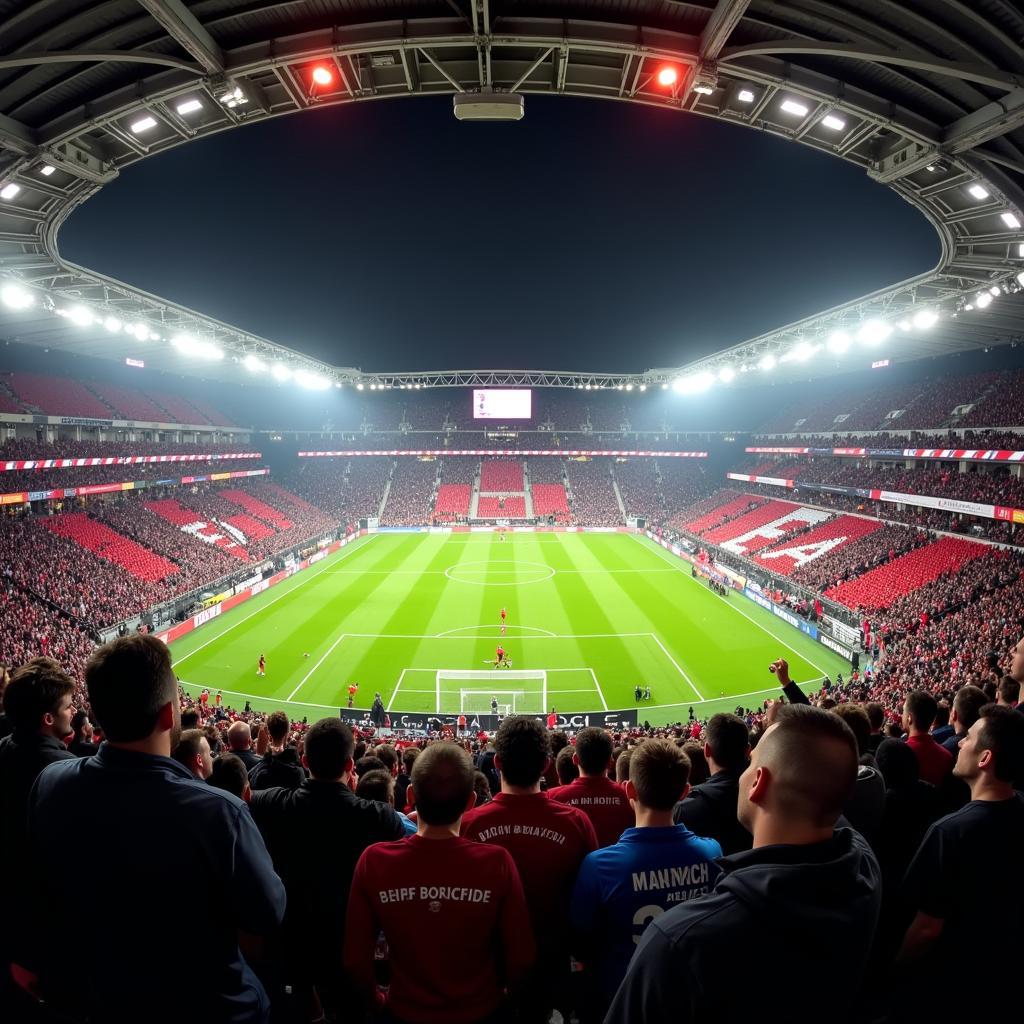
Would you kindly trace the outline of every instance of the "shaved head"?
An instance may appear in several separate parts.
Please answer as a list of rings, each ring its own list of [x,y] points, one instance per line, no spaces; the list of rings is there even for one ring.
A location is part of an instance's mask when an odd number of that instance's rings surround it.
[[[833,827],[853,792],[858,768],[857,742],[849,726],[838,715],[807,705],[788,705],[779,711],[776,721],[764,734],[754,750],[750,765],[741,780],[738,813],[741,823],[753,833],[755,819],[759,813],[773,815],[780,820],[817,828]]]
[[[246,722],[240,721],[236,721],[227,729],[227,739],[230,750],[235,751],[243,751],[250,748],[252,739],[250,726]]]

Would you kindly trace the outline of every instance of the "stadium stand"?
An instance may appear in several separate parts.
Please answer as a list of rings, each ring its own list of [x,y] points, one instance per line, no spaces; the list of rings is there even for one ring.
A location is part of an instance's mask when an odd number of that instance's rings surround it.
[[[595,526],[618,526],[624,523],[613,486],[608,459],[601,457],[583,462],[573,459],[566,460],[565,464],[570,492],[570,507],[573,519],[577,524]]]
[[[754,495],[742,494],[727,488],[718,491],[688,509],[677,514],[670,525],[678,522],[681,528],[693,533],[702,535],[706,532],[746,513],[754,506],[763,505],[767,500]]]
[[[876,520],[856,516],[842,515],[816,527],[808,525],[779,543],[766,547],[756,554],[755,560],[773,572],[788,576],[798,568],[802,568],[829,554],[842,551],[844,547],[883,528],[883,524]]]
[[[481,465],[479,490],[484,493],[502,493],[509,494],[525,492],[522,463],[518,460],[484,459]]]
[[[174,499],[164,499],[144,502],[144,508],[157,518],[163,520],[178,532],[194,538],[196,543],[225,552],[237,560],[249,561],[248,551],[238,538],[217,523],[203,518],[195,511],[187,508]],[[176,543],[168,537],[162,542],[168,554],[173,554]],[[130,520],[137,514],[133,511],[127,514]],[[210,567],[226,564],[209,562]],[[103,514],[106,519],[109,514],[105,509]],[[231,568],[224,568],[227,573]]]
[[[466,520],[469,514],[472,495],[472,484],[463,484],[443,483],[439,487],[432,517],[434,522],[441,523],[461,522]]]
[[[102,419],[114,419],[113,410],[104,404],[79,381],[63,377],[52,377],[29,373],[12,373],[5,379],[8,386],[21,402],[42,412]]]
[[[486,496],[480,495],[477,514],[481,518],[522,518],[526,516],[525,499],[521,496],[514,495],[498,496]]]
[[[170,421],[184,424],[205,425],[211,424],[210,419],[185,397],[164,392],[148,392],[150,400],[166,410],[165,419],[169,417]]]
[[[94,393],[121,418],[141,421],[168,422],[168,412],[139,390],[130,390],[109,382],[87,381],[86,386]]]
[[[430,521],[438,466],[436,460],[422,461],[410,458],[399,458],[396,463],[385,506],[380,518],[382,525],[390,526],[403,525],[419,525]]]
[[[756,508],[702,533],[703,539],[709,543],[718,543],[731,540],[759,527],[765,526],[799,507],[789,502],[773,500],[761,504]],[[730,503],[730,507],[734,507],[734,503]]]
[[[159,581],[177,573],[177,566],[82,513],[69,513],[44,519],[44,525],[55,533],[70,540],[101,558],[120,566],[139,579],[149,582]]]
[[[252,493],[233,488],[225,488],[219,492],[222,498],[231,502],[246,510],[247,512],[269,524],[278,530],[286,530],[291,528],[293,524],[275,508],[256,497]]]
[[[867,573],[828,589],[825,593],[827,597],[853,608],[877,609],[888,608],[898,599],[945,574],[955,572],[972,559],[985,555],[989,550],[985,545],[955,538],[942,538],[874,569]]]
[[[664,506],[661,494],[661,480],[655,460],[648,458],[635,458],[616,462],[614,466],[614,474],[627,516],[643,516],[649,521],[660,521],[664,519]]]
[[[531,483],[531,492],[534,514],[538,516],[554,516],[557,523],[567,524],[571,518],[564,485],[560,483]]]

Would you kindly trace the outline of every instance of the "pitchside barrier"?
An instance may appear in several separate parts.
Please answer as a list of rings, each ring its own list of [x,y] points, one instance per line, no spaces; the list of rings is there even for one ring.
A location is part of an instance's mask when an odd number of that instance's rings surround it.
[[[373,728],[386,734],[400,732],[407,733],[450,732],[455,736],[459,731],[458,719],[462,716],[454,713],[411,713],[391,712],[386,714],[381,725],[374,724],[369,711],[341,708],[338,716],[348,724],[363,731]],[[572,733],[589,726],[618,730],[627,729],[638,725],[638,711],[632,709],[619,711],[598,711],[556,715],[556,729]],[[466,713],[465,732],[476,735],[481,732],[493,733],[505,716]],[[546,724],[548,715],[538,713],[524,715]]]
[[[763,592],[758,584],[719,563],[713,563],[714,569],[701,562],[682,547],[657,536],[648,529],[644,534],[663,548],[694,567],[698,575],[718,579],[719,575],[729,583],[735,591],[818,642],[844,659],[851,660],[854,652],[852,646],[852,630],[829,616],[823,616],[820,627],[797,616],[788,608],[773,601]],[[843,626],[842,639],[849,641],[845,643],[832,634],[840,632],[835,625]]]

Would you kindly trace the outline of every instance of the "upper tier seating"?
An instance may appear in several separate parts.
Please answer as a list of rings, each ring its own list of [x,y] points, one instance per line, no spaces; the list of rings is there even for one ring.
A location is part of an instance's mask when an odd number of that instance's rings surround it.
[[[79,381],[64,377],[53,377],[30,373],[15,372],[6,379],[9,387],[23,402],[36,407],[48,414],[74,416],[103,419],[115,419],[113,410],[104,404]]]
[[[141,391],[123,388],[111,383],[95,381],[87,381],[90,390],[94,392],[122,418],[148,422],[167,422],[167,412]]]

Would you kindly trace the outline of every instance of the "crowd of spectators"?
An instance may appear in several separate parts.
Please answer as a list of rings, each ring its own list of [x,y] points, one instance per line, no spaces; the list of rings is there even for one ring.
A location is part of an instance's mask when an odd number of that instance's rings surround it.
[[[569,501],[573,520],[578,524],[592,526],[617,526],[624,525],[622,513],[615,495],[608,458],[599,457],[588,461],[566,460],[567,478],[570,490]]]
[[[665,517],[664,505],[661,490],[662,486],[658,463],[652,458],[635,458],[614,462],[614,473],[627,516],[641,516],[650,522],[661,522]]]
[[[1019,430],[971,429],[941,432],[920,432],[912,429],[902,433],[886,431],[867,434],[854,434],[844,431],[828,434],[811,432],[802,428],[798,434],[779,440],[779,446],[819,448],[861,448],[869,450],[941,449],[988,450],[1021,450],[1024,445],[1024,435]],[[772,438],[761,435],[755,438],[755,445],[769,448]]]
[[[284,481],[288,488],[337,520],[354,520],[360,517],[378,515],[392,468],[392,459],[384,456],[362,456],[349,459],[333,458],[306,458],[299,460],[300,464]]]
[[[443,459],[441,470],[441,483],[446,484],[473,484],[476,479],[480,463],[477,458],[469,456],[458,456]]]
[[[436,493],[436,483],[439,465],[435,460],[421,461],[416,459],[405,458],[397,460],[385,506],[380,519],[384,526],[417,525],[428,522]]]

